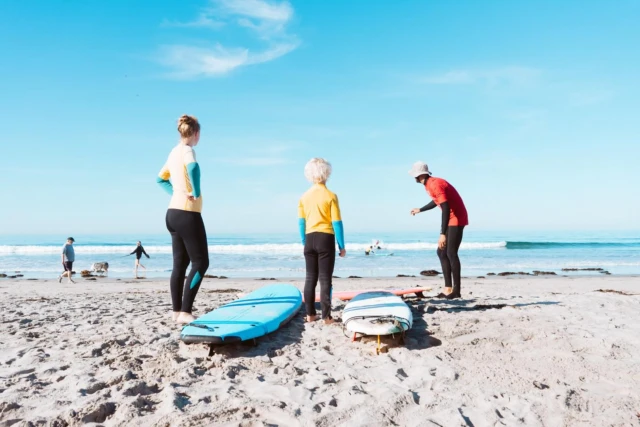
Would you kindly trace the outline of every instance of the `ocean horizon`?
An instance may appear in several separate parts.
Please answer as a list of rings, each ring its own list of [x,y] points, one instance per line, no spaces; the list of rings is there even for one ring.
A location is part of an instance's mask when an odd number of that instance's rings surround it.
[[[550,271],[560,274],[563,268],[601,268],[613,274],[631,275],[640,273],[640,231],[585,232],[500,232],[478,231],[466,229],[460,252],[463,276],[476,276],[507,271]],[[400,274],[417,276],[422,270],[441,269],[436,253],[437,232],[347,233],[347,258],[337,258],[335,272],[336,276],[394,277]],[[237,234],[219,235],[209,237],[210,265],[208,274],[239,278],[288,278],[305,277],[304,258],[298,236],[293,233],[246,235]],[[172,266],[170,235],[165,233],[149,235],[117,234],[109,235],[74,235],[76,255],[74,271],[89,270],[93,262],[108,262],[110,277],[132,277],[134,256],[130,255],[139,239],[152,259],[143,258],[142,262],[148,269],[139,271],[150,278],[169,277]],[[54,277],[61,272],[59,255],[66,236],[34,235],[0,236],[0,272],[9,275],[22,274],[26,278],[43,278]],[[381,249],[368,256],[364,252],[377,241]]]

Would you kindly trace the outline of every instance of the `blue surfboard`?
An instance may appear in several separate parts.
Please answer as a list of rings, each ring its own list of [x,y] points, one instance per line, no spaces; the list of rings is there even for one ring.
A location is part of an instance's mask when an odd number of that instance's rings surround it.
[[[200,317],[183,328],[181,334],[181,340],[188,344],[196,343],[221,344],[251,340],[265,335],[275,331],[292,319],[302,307],[302,296],[299,290],[291,284],[273,284],[261,288],[244,296],[239,299],[224,305]]]

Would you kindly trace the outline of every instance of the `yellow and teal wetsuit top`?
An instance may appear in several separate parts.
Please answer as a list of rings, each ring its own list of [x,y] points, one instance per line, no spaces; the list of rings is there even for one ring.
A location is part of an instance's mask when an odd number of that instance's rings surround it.
[[[172,196],[170,203],[169,208],[201,213],[202,211],[202,200],[200,186],[200,169],[195,156],[195,152],[191,146],[180,143],[171,152],[168,157],[167,161],[161,170],[157,178],[157,183]],[[189,196],[195,197],[195,200],[190,200]]]
[[[338,197],[333,193],[323,184],[315,184],[300,198],[298,210],[299,227],[302,243],[304,244],[306,240],[306,234],[317,232],[327,233],[335,235],[340,249],[345,249],[344,231],[338,199]]]

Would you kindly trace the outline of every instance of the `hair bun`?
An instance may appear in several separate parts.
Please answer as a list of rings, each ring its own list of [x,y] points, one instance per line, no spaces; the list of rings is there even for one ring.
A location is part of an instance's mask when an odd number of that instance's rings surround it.
[[[183,114],[178,120],[178,124],[177,128],[182,138],[189,138],[196,134],[200,129],[200,125],[196,117]]]

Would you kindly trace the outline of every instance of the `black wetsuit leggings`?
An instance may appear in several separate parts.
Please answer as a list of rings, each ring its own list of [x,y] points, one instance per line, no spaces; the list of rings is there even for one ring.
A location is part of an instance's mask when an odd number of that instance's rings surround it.
[[[192,212],[175,209],[168,209],[166,217],[166,225],[172,237],[173,267],[170,283],[173,311],[191,313],[194,300],[209,264],[208,246],[205,228],[201,214],[197,212]],[[186,270],[191,262],[192,268],[185,282]]]
[[[448,226],[446,233],[446,246],[444,250],[437,249],[437,254],[440,259],[445,282],[445,287],[452,288],[452,277],[453,279],[453,287],[457,290],[459,290],[461,285],[461,264],[458,256],[458,252],[463,236],[463,232],[464,226]]]
[[[315,301],[316,297],[315,292],[318,280],[320,283],[320,295],[322,314],[322,319],[331,318],[331,299],[332,279],[335,263],[336,252],[335,237],[333,234],[318,232],[306,234],[306,240],[304,249],[304,253],[306,264],[306,276],[304,292],[305,305],[307,316],[316,316]]]

